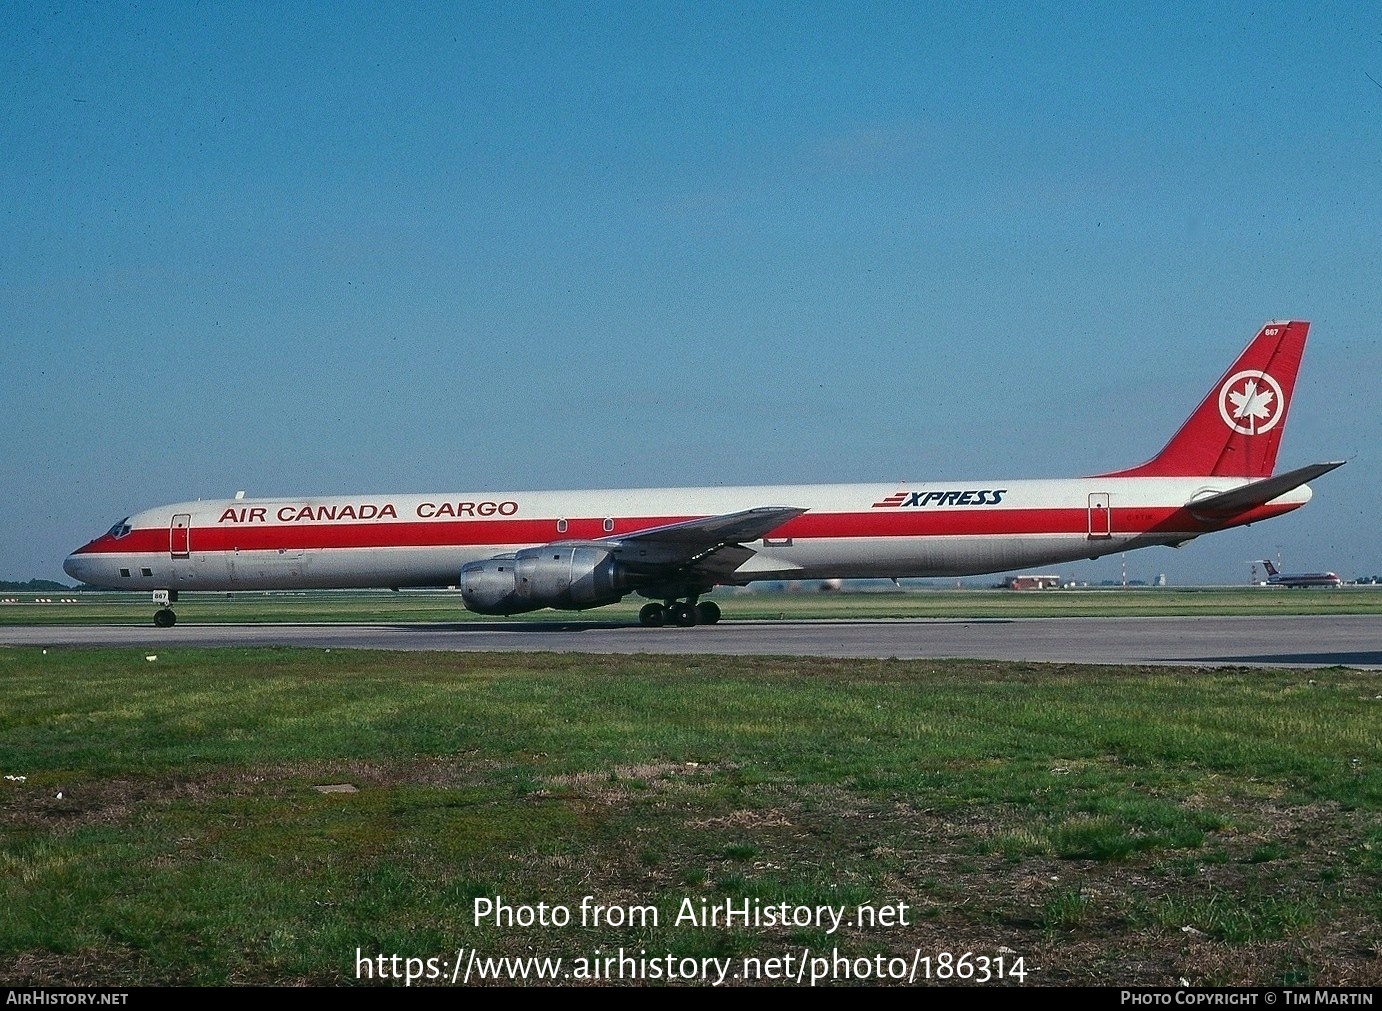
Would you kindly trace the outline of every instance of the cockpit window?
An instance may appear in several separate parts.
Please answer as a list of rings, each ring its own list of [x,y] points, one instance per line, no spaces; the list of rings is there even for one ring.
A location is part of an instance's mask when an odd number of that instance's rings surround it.
[[[131,532],[131,528],[129,524],[129,518],[126,517],[110,528],[107,535],[116,539],[122,538]]]

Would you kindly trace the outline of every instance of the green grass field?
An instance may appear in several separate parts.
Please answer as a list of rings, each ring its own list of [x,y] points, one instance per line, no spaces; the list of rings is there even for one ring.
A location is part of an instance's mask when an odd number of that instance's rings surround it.
[[[954,973],[1020,965],[1026,984],[1382,985],[1382,675],[1351,670],[1141,669],[957,662],[378,653],[289,649],[102,651],[0,649],[0,978],[9,984],[350,983],[379,955],[429,959],[447,975],[458,956],[562,958],[567,973],[595,952],[727,961],[840,954],[826,977],[928,963],[932,981],[955,982]],[[686,901],[696,910],[743,902],[883,910],[888,922],[840,927],[676,923]],[[501,898],[513,907],[566,907],[577,921],[564,927],[474,921],[475,900]],[[626,919],[645,906],[639,923],[580,925],[583,896]]]
[[[1016,592],[1004,590],[913,590],[902,592],[718,592],[713,595],[728,619],[783,620],[934,617],[1100,617],[1133,615],[1382,614],[1382,585],[1331,590],[1288,590],[1269,587],[1101,589]],[[354,623],[497,620],[466,611],[455,591],[318,591],[184,594],[175,608],[182,623],[336,622]],[[150,624],[154,608],[147,593],[73,592],[64,594],[3,594],[19,602],[0,605],[0,624]],[[622,603],[582,613],[585,620],[633,622],[643,598],[631,597]],[[546,621],[571,614],[547,610],[503,620]]]

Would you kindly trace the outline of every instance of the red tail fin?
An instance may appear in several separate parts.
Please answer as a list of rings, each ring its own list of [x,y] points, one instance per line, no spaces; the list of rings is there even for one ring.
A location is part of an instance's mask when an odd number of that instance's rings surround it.
[[[1272,474],[1310,323],[1302,321],[1269,321],[1157,456],[1137,467],[1103,476],[1129,477],[1156,476],[1222,476],[1265,478]]]

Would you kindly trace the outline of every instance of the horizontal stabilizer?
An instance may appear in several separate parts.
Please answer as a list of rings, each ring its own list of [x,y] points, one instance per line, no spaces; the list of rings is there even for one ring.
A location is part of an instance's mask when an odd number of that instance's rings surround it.
[[[1293,470],[1277,476],[1259,481],[1191,503],[1190,507],[1195,514],[1218,517],[1239,514],[1266,503],[1310,481],[1343,465],[1345,460],[1319,463]]]

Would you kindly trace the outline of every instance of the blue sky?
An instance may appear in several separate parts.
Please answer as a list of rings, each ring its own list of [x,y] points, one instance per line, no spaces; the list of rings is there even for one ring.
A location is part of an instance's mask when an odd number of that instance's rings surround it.
[[[1,13],[0,378],[8,439],[0,459],[0,578],[60,577],[65,553],[132,510],[245,489],[252,495],[1068,476],[1126,467],[1153,455],[1266,318],[1309,318],[1314,324],[1279,466],[1348,457],[1307,508],[1272,524],[1127,556],[1130,576],[1182,583],[1244,581],[1247,559],[1280,552],[1289,567],[1382,574],[1379,539],[1382,343],[1382,15],[1364,5],[829,5],[671,4],[8,5]],[[1117,575],[1113,559],[1063,569],[1083,579]]]

